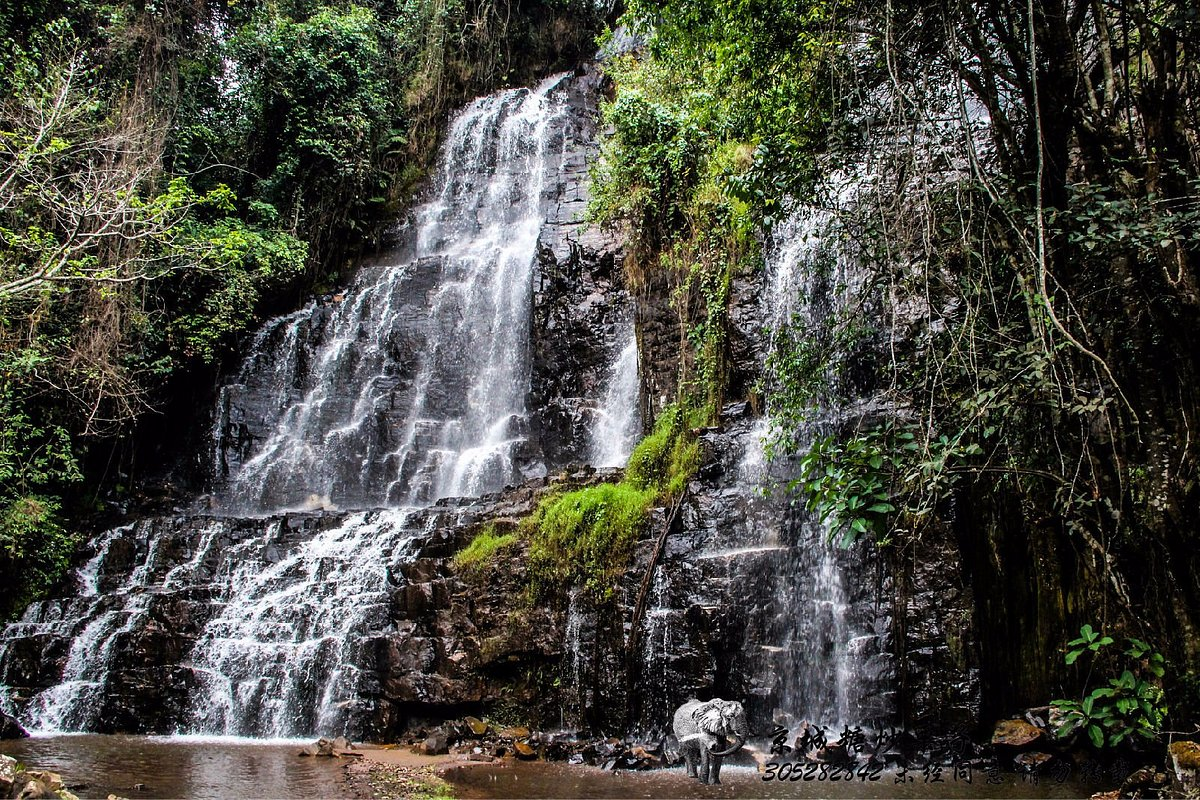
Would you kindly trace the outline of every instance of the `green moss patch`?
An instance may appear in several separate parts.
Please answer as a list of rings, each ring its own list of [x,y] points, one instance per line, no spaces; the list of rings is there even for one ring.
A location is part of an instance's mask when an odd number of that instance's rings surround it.
[[[495,523],[488,523],[463,550],[459,551],[454,557],[454,565],[457,570],[470,573],[477,572],[489,565],[499,551],[512,545],[519,541],[516,532],[500,533]]]
[[[628,565],[634,544],[646,526],[651,508],[681,495],[699,463],[699,447],[689,428],[692,417],[677,406],[669,406],[660,414],[653,431],[638,444],[631,456],[624,478],[620,482],[602,484],[547,497],[521,526],[529,540],[530,591],[538,598],[579,585],[596,601],[610,600],[615,586]]]
[[[603,484],[551,497],[543,501],[526,523],[531,535],[529,558],[532,591],[538,596],[549,590],[581,585],[596,599],[607,599],[627,562],[633,546],[644,526],[656,494],[653,489],[640,489],[625,482],[614,484]]]

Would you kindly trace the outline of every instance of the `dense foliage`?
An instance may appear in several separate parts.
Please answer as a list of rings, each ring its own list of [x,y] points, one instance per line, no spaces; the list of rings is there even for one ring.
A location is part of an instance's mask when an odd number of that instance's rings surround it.
[[[545,0],[514,6],[489,0],[418,0],[339,2],[142,3],[77,0],[63,4],[7,4],[0,11],[0,334],[0,579],[5,587],[0,619],[51,587],[67,563],[83,518],[109,496],[130,493],[138,457],[133,425],[177,394],[195,400],[245,331],[266,311],[291,304],[337,280],[345,264],[392,222],[430,164],[448,110],[479,91],[546,71],[591,49],[598,13],[588,2]]]
[[[1080,662],[1100,662],[1107,656],[1112,675],[1103,686],[1092,689],[1087,680],[1081,700],[1054,700],[1051,705],[1057,716],[1056,736],[1066,738],[1083,731],[1095,748],[1114,747],[1135,736],[1152,740],[1161,730],[1167,710],[1162,689],[1157,682],[1165,675],[1164,658],[1139,639],[1130,637],[1119,658],[1110,655],[1113,639],[1085,624],[1080,628],[1080,636],[1068,642],[1064,662],[1069,666],[1077,663],[1088,668],[1089,677],[1097,672],[1097,664]]]
[[[691,346],[679,376],[683,394],[718,403],[732,386],[720,366],[728,357],[729,279],[759,263],[757,243],[780,247],[772,232],[798,205],[821,207],[841,261],[802,265],[818,271],[827,311],[798,316],[770,333],[774,347],[760,386],[775,424],[773,452],[804,455],[794,490],[847,544],[864,535],[886,546],[898,564],[916,557],[927,540],[954,538],[977,596],[989,711],[1045,702],[1060,684],[1076,681],[1051,654],[1085,620],[1096,619],[1166,653],[1163,682],[1181,719],[1200,711],[1200,559],[1195,520],[1200,502],[1194,422],[1200,409],[1194,339],[1200,300],[1194,266],[1200,253],[1196,195],[1200,173],[1200,15],[1187,3],[910,2],[871,4],[642,0],[630,3],[624,22],[646,38],[643,50],[614,64],[615,96],[604,112],[611,129],[598,170],[597,219],[629,226],[635,246],[628,265],[633,285],[674,284]],[[826,414],[867,396],[876,412]],[[816,419],[843,420],[821,431]]]

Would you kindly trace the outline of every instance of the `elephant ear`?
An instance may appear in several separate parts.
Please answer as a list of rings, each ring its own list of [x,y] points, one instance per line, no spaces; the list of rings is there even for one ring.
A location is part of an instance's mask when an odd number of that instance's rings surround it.
[[[714,701],[703,704],[692,713],[692,717],[700,730],[713,735],[722,735],[727,731],[722,715],[723,705],[721,701]]]

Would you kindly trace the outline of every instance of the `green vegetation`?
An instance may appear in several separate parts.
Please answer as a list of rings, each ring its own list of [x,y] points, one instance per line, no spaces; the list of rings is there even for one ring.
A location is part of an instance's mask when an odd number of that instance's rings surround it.
[[[62,526],[57,499],[36,495],[26,495],[8,501],[0,510],[0,574],[10,581],[10,590],[0,597],[0,618],[13,617],[21,611],[27,603],[39,597],[54,585],[69,565],[78,538]]]
[[[648,511],[656,496],[653,490],[640,489],[624,482],[616,484],[607,483],[562,494],[543,501],[529,521],[531,538],[529,561],[534,594],[541,594],[547,589],[580,585],[596,599],[608,599],[628,560],[634,543],[644,527]]]
[[[896,470],[902,465],[902,460],[883,431],[873,430],[844,441],[832,436],[822,437],[815,440],[800,462],[800,476],[797,480],[807,498],[806,507],[817,515],[822,522],[829,522],[829,539],[838,539],[843,546],[848,546],[863,535],[872,535],[880,546],[888,543],[887,519],[897,508],[892,504],[893,492],[890,487]],[[911,433],[905,433],[909,440],[900,447],[915,447]]]
[[[644,437],[631,453],[623,482],[641,491],[654,491],[654,500],[665,501],[680,496],[699,464],[699,445],[689,431],[713,413],[706,409],[686,411],[678,405],[672,405],[662,410],[651,433]]]
[[[645,527],[650,509],[657,503],[668,502],[680,496],[698,465],[698,445],[687,424],[689,415],[677,406],[670,406],[660,414],[653,431],[634,448],[622,482],[601,484],[547,497],[521,526],[530,541],[529,560],[531,591],[537,597],[579,586],[596,602],[610,600],[615,586],[627,566],[635,542]]]
[[[755,143],[742,136],[749,131],[725,124],[716,112],[719,104],[708,94],[694,95],[680,78],[697,67],[626,55],[605,66],[617,85],[616,97],[602,108],[603,118],[612,129],[594,169],[595,189],[589,215],[597,223],[624,229],[631,242],[625,265],[628,284],[638,290],[651,285],[673,287],[673,299],[685,327],[690,345],[680,365],[680,401],[691,407],[715,410],[722,405],[728,380],[728,309],[734,277],[758,268],[761,261],[752,206],[745,197],[752,183]]]
[[[464,549],[454,555],[454,565],[460,572],[476,573],[482,570],[492,563],[495,556],[499,551],[516,543],[519,539],[515,533],[499,533],[495,523],[488,523],[483,528]]]
[[[1164,693],[1159,683],[1165,674],[1164,657],[1141,640],[1130,637],[1124,650],[1117,656],[1111,653],[1112,638],[1094,630],[1090,624],[1081,626],[1079,637],[1070,641],[1064,659],[1066,665],[1076,664],[1082,656],[1087,656],[1089,676],[1081,700],[1054,700],[1051,705],[1062,717],[1055,735],[1065,738],[1082,729],[1096,748],[1115,747],[1135,735],[1151,741],[1158,735],[1167,713]],[[1106,685],[1091,690],[1091,674],[1106,666],[1112,675],[1120,668],[1120,674],[1108,679]]]

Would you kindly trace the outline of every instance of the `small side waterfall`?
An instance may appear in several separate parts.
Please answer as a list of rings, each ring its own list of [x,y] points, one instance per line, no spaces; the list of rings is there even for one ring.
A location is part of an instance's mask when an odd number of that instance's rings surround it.
[[[608,386],[601,404],[597,412],[597,419],[592,428],[591,463],[598,467],[615,467],[624,466],[640,433],[641,425],[638,402],[639,387],[638,372],[638,348],[634,329],[631,324],[608,378]]]
[[[775,607],[779,612],[773,625],[778,646],[769,662],[775,675],[778,709],[793,718],[833,727],[881,722],[894,713],[886,696],[891,664],[885,648],[889,618],[879,615],[872,596],[875,573],[864,546],[843,550],[830,541],[828,528],[802,510],[789,506],[786,485],[794,476],[789,459],[769,460],[764,453],[764,442],[771,434],[770,401],[767,416],[754,427],[739,468],[742,483],[768,495],[752,504],[751,516],[768,536],[790,546],[789,555],[775,567]],[[813,336],[855,297],[861,281],[851,247],[839,234],[837,214],[853,204],[861,182],[836,173],[826,183],[828,207],[798,205],[774,234],[774,248],[768,260],[763,317],[768,327],[768,355],[791,335]],[[801,448],[816,437],[835,432],[840,422],[862,411],[835,400],[838,377],[831,373],[826,377],[831,393],[814,405],[809,419],[794,436]]]
[[[786,489],[796,470],[795,458],[772,452],[771,375],[766,375],[767,415],[756,417],[748,403],[733,403],[722,410],[721,425],[699,431],[701,451],[708,457],[681,509],[680,519],[654,575],[649,607],[641,624],[643,692],[640,726],[649,733],[660,733],[675,704],[692,695],[744,698],[758,727],[780,723],[794,732],[804,719],[838,733],[842,726],[889,724],[894,716],[890,647],[891,605],[878,602],[888,592],[869,545],[843,550],[828,541],[828,531]],[[790,216],[773,230],[754,314],[741,310],[750,325],[735,331],[759,344],[752,349],[770,366],[769,352],[799,336],[815,335],[834,315],[844,315],[859,279],[852,251],[828,206],[843,208],[854,202],[854,182],[836,176],[826,185],[827,207],[796,204]],[[800,450],[816,437],[837,431],[863,409],[837,400],[832,390],[794,433]]]

